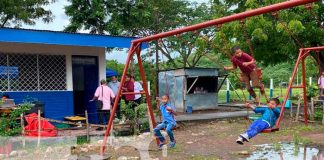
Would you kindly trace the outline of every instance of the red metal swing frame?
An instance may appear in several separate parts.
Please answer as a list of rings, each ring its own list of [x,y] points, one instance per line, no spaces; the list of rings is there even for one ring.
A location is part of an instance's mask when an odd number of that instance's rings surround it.
[[[312,51],[320,51],[324,50],[324,46],[320,46],[318,47],[304,48],[300,48],[298,58],[297,58],[293,72],[288,86],[284,100],[284,102],[282,103],[280,115],[274,127],[273,128],[264,130],[263,133],[265,133],[277,131],[279,130],[280,123],[283,117],[284,112],[286,103],[289,98],[290,92],[290,90],[295,88],[304,90],[303,91],[304,109],[304,121],[307,126],[308,124],[308,108],[306,90],[307,83],[306,82],[306,72],[305,59],[309,56]],[[302,65],[302,80],[301,85],[294,86],[293,83],[297,73],[299,65]]]
[[[156,125],[152,108],[152,104],[148,90],[147,83],[141,57],[141,45],[148,42],[171,36],[175,36],[186,32],[197,31],[197,30],[230,22],[238,20],[242,20],[248,17],[256,16],[261,14],[274,12],[280,10],[289,8],[314,2],[318,0],[291,0],[284,2],[275,4],[251,10],[236,14],[220,18],[189,26],[165,32],[134,40],[132,42],[129,50],[120,84],[120,86],[123,86],[125,82],[125,78],[128,70],[131,59],[135,54],[137,57],[140,73],[143,83],[143,87],[145,95],[147,98],[148,109],[153,127],[157,126]],[[109,120],[102,144],[100,150],[100,154],[103,155],[107,141],[109,135],[111,130],[114,115],[115,115],[117,104],[122,94],[142,94],[140,93],[121,93],[121,87],[119,87],[118,92],[116,96],[114,105]],[[306,92],[305,77],[305,67],[304,60],[306,56],[304,55],[309,55],[309,52],[313,49],[309,48],[304,48],[306,49],[301,49],[301,51],[297,61],[298,62],[302,61],[303,67],[303,81],[304,97]],[[289,91],[288,88],[283,106],[281,109],[281,113],[276,124],[277,129],[283,116],[284,106],[288,97]],[[293,88],[292,84],[296,71],[296,67],[295,67],[292,78],[289,85],[290,88]],[[307,125],[307,112],[305,112],[305,122]],[[307,111],[307,105],[305,105],[304,110]],[[306,100],[305,104],[308,102]],[[322,49],[321,47],[318,49]],[[269,130],[270,132],[273,130]]]

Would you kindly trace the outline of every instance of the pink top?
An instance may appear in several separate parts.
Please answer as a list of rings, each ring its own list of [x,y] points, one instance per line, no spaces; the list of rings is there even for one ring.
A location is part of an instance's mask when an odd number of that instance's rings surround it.
[[[318,80],[318,84],[320,89],[324,89],[324,77],[321,76]]]
[[[111,106],[111,98],[115,98],[115,96],[111,88],[110,88],[106,85],[102,85],[97,88],[95,93],[95,97],[98,97],[98,100],[101,100],[103,102],[103,106],[102,110],[110,110]]]

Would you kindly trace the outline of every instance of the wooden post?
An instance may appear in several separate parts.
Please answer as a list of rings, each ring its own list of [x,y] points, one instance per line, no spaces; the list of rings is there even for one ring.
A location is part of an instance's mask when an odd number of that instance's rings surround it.
[[[85,110],[86,124],[87,140],[88,143],[90,140],[90,132],[89,127],[88,114],[87,110]]]
[[[40,141],[41,127],[41,122],[40,113],[40,109],[38,109],[38,121],[37,119],[38,123],[38,138],[37,147],[41,146],[40,145]]]
[[[21,135],[22,133],[22,143],[24,149],[25,147],[25,134],[24,123],[23,112],[20,116],[20,121],[22,130]]]
[[[291,99],[289,102],[290,104],[289,103],[290,109],[290,117],[293,118],[293,107]]]
[[[314,100],[312,96],[311,99],[311,107],[309,113],[310,111],[310,119],[313,120],[314,120]]]
[[[299,96],[298,100],[297,104],[298,102],[297,107],[296,117],[295,121],[298,122],[299,117],[300,105],[301,101]]]
[[[150,110],[147,110],[148,114],[149,122],[148,120],[149,124],[150,132],[153,136],[153,128],[154,130],[153,125],[151,119],[151,117],[149,111]],[[323,119],[324,119],[324,118],[323,117]]]

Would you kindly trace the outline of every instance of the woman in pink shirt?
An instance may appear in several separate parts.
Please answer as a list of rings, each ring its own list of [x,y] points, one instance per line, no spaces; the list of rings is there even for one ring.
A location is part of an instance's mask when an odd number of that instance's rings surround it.
[[[322,99],[324,96],[324,92],[323,94],[324,90],[324,70],[323,72],[322,70],[321,75],[318,80],[318,86],[320,90],[320,98]]]
[[[110,116],[111,103],[115,97],[115,96],[111,88],[108,87],[107,84],[106,80],[102,79],[104,80],[101,80],[101,85],[97,88],[93,98],[90,101],[98,100],[97,107],[97,111],[99,120],[99,124],[107,124],[108,121]]]

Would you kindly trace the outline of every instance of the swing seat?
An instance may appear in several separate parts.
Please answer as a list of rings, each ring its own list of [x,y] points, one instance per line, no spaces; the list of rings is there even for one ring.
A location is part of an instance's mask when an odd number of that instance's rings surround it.
[[[180,125],[177,124],[177,125],[172,128],[173,131],[178,129],[179,127],[180,129]],[[165,129],[161,129],[165,131],[167,129],[163,128]]]
[[[262,133],[269,133],[279,131],[279,128],[270,128],[263,130]]]

